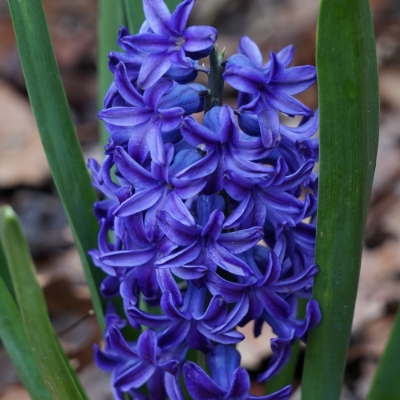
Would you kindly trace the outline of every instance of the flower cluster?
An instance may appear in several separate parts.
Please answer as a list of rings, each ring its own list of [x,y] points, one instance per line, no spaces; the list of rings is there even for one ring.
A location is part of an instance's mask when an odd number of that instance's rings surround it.
[[[276,54],[271,51],[269,61],[264,64],[258,46],[246,36],[240,40],[239,53],[223,61],[216,48],[217,30],[207,26],[185,26],[195,0],[184,0],[171,15],[163,0],[143,0],[146,20],[138,34],[132,36],[125,27],[120,30],[118,42],[124,53],[110,53],[110,68],[114,75],[114,81],[105,97],[105,108],[99,114],[110,134],[103,164],[90,159],[89,164],[95,187],[105,196],[93,207],[100,226],[98,248],[91,252],[94,263],[107,274],[100,288],[104,298],[122,297],[125,315],[121,316],[111,304],[106,317],[105,350],[96,349],[96,361],[99,367],[112,373],[112,385],[116,399],[123,399],[126,392],[136,399],[184,400],[183,385],[193,399],[288,399],[291,387],[286,387],[273,394],[259,397],[249,394],[249,375],[240,365],[240,356],[234,346],[244,338],[235,328],[254,320],[254,335],[259,335],[265,322],[272,327],[277,337],[271,340],[273,355],[266,371],[259,376],[259,381],[266,381],[279,372],[288,360],[292,344],[319,323],[320,315],[317,303],[309,298],[317,269],[314,263],[315,227],[312,222],[316,211],[317,179],[312,169],[318,157],[318,142],[312,138],[318,128],[318,115],[293,97],[313,84],[316,78],[314,66],[288,68],[293,58],[293,47],[289,46]],[[239,91],[238,104],[235,109],[221,103],[223,81]],[[302,118],[297,127],[291,127],[280,122],[279,113]],[[137,341],[127,341],[121,333],[127,324],[137,330]],[[199,72],[209,76],[209,88],[194,82]],[[302,297],[307,302],[305,318],[298,318],[298,304]],[[207,360],[209,366],[195,364],[193,356],[196,352]],[[210,55],[210,70],[197,61]],[[205,115],[202,124],[194,114],[203,111]]]

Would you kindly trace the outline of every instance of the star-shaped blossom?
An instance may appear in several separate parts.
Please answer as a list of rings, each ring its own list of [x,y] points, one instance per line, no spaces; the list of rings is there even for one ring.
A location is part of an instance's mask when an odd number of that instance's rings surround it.
[[[128,129],[130,154],[139,162],[143,162],[149,151],[153,160],[161,165],[165,165],[165,151],[162,133],[172,131],[178,127],[186,112],[194,112],[200,108],[201,101],[196,90],[180,85],[174,85],[173,81],[168,79],[162,79],[142,94],[134,87],[129,78],[124,63],[119,63],[116,68],[114,75],[114,81],[116,89],[125,103],[121,105],[105,109],[98,114],[99,118],[117,128],[113,129],[115,137],[121,131]]]
[[[251,111],[257,114],[260,124],[262,140],[266,148],[274,147],[279,135],[279,119],[277,111],[293,116],[295,115],[312,116],[313,112],[299,101],[292,96],[304,91],[316,81],[316,72],[315,67],[307,66],[287,68],[289,60],[291,60],[290,51],[285,49],[280,55],[273,52],[270,53],[270,62],[262,66],[262,56],[257,46],[248,38],[242,38],[241,46],[243,54],[237,54],[230,57],[227,63],[224,78],[229,84],[241,92],[247,93],[248,103],[241,106],[241,110]]]
[[[177,379],[180,369],[180,359],[185,352],[185,349],[179,349],[175,351],[165,351],[159,347],[156,332],[151,329],[144,331],[140,336],[137,343],[130,343],[126,342],[122,335],[118,326],[115,325],[108,327],[106,334],[106,349],[104,352],[95,345],[95,356],[96,364],[104,371],[113,371],[112,382],[115,392],[128,392],[136,395],[135,391],[146,383],[151,395],[160,396],[160,391],[173,392],[175,389],[170,380],[166,379],[166,375],[170,374]]]
[[[193,68],[192,64],[186,60],[186,56],[197,59],[207,56],[211,51],[217,37],[217,32],[214,28],[207,26],[192,26],[185,29],[188,17],[196,0],[186,0],[179,4],[171,16],[171,14],[163,0],[143,0],[143,6],[146,20],[151,30],[152,31],[131,36],[125,37],[124,41],[140,51],[148,54],[141,67],[138,78],[138,84],[140,88],[147,89],[153,85],[169,70],[172,65],[181,65],[188,68]]]
[[[224,344],[235,344],[243,340],[244,336],[233,328],[237,326],[237,320],[242,318],[243,307],[238,307],[228,312],[227,303],[218,295],[213,297],[205,308],[206,297],[208,293],[206,287],[197,288],[193,283],[189,282],[187,290],[184,296],[184,301],[181,307],[176,306],[172,293],[168,292],[164,293],[161,299],[160,304],[163,314],[159,314],[155,315],[142,311],[137,307],[132,307],[128,309],[129,316],[141,324],[161,331],[159,338],[159,342],[160,346],[167,348],[176,346],[186,342],[190,347],[207,353],[214,347],[211,341]],[[227,324],[230,323],[229,329],[220,330],[216,333],[214,330],[223,324]]]
[[[197,224],[193,217],[188,215],[178,220],[176,217],[166,210],[160,210],[158,213],[158,222],[161,229],[171,241],[182,247],[179,251],[163,258],[157,262],[158,266],[164,268],[172,268],[175,274],[179,274],[180,269],[183,265],[192,266],[200,265],[204,266],[205,270],[209,269],[216,270],[216,265],[233,274],[246,276],[254,274],[251,269],[244,261],[234,255],[242,253],[255,245],[262,238],[263,234],[260,227],[253,227],[243,230],[238,230],[234,232],[223,232],[225,227],[224,223],[225,217],[223,213],[220,209],[211,210],[205,210],[207,200],[204,195],[198,202],[199,215],[206,216],[202,225]]]
[[[213,107],[205,116],[204,125],[199,124],[191,117],[184,118],[181,128],[182,135],[189,144],[207,152],[203,158],[176,175],[178,179],[184,181],[201,178],[205,179],[207,183],[203,192],[208,195],[218,192],[226,186],[226,179],[236,180],[237,184],[246,187],[251,186],[275,174],[273,168],[254,162],[265,157],[268,153],[263,147],[260,139],[252,138],[239,131],[232,109],[228,105],[220,107]]]

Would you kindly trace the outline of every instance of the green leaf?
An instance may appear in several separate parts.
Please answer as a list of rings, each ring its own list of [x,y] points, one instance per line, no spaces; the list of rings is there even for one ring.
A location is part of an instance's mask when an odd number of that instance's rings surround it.
[[[399,380],[400,372],[400,307],[397,312],[394,324],[385,350],[379,362],[377,371],[372,384],[371,389],[367,397],[367,400],[398,400],[400,392],[400,378]]]
[[[118,32],[121,25],[125,23],[123,16],[122,0],[99,0],[98,5],[98,28],[97,32],[98,40],[98,68],[97,72],[98,80],[98,106],[99,110],[103,109],[103,100],[108,89],[113,80],[113,76],[108,67],[108,54],[112,51],[123,51],[118,47],[117,42]],[[105,128],[104,122],[99,120],[100,136],[100,141],[104,146],[108,141],[109,136]]]
[[[138,32],[145,19],[143,9],[142,0],[123,0],[124,10],[125,14],[129,31],[133,34],[139,33]]]
[[[93,266],[87,252],[97,246],[97,237],[98,225],[92,212],[93,204],[96,199],[72,121],[49,36],[41,0],[8,0],[29,97],[41,138],[55,183],[67,214],[84,269],[87,282],[100,327],[104,330],[103,304],[98,292],[99,287],[104,275],[100,269]]]
[[[25,387],[33,400],[53,400],[44,382],[32,353],[21,319],[18,309],[6,285],[0,276],[0,303],[1,307],[0,320],[0,337],[4,346],[12,361]],[[1,264],[2,269],[5,265]]]
[[[17,217],[11,208],[7,206],[0,209],[0,234],[16,294],[25,332],[31,351],[43,378],[53,398],[57,400],[84,400],[88,398],[80,386],[74,372],[68,363],[66,357],[61,348],[48,317],[44,297],[35,275],[35,271],[28,247]],[[19,340],[25,339],[23,334]],[[8,309],[12,311],[11,305],[5,304],[11,308]],[[2,302],[2,314],[4,308]]]
[[[364,231],[376,159],[379,124],[379,104],[376,55],[372,21],[368,0],[322,0],[320,10],[318,25],[317,52],[318,89],[320,113],[320,166],[316,260],[320,272],[316,277],[313,295],[320,305],[322,314],[322,321],[316,329],[309,332],[302,386],[303,400],[335,400],[339,399],[342,384],[358,282]]]
[[[11,295],[14,300],[16,299],[15,294],[15,293],[9,269],[7,263],[2,245],[0,240],[0,277],[5,285],[8,291]]]

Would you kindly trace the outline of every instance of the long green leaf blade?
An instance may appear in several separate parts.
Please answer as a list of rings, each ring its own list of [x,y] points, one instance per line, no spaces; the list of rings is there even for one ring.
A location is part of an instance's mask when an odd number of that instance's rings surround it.
[[[29,97],[41,138],[52,173],[56,185],[68,217],[84,269],[86,278],[91,294],[92,300],[101,329],[104,330],[103,306],[98,291],[101,282],[104,275],[100,269],[93,266],[87,252],[97,246],[97,237],[98,225],[91,210],[96,199],[81,151],[69,110],[49,36],[41,0],[8,0]]]
[[[379,124],[379,103],[375,44],[371,14],[368,0],[322,0],[318,22],[317,61],[320,120],[320,174],[316,258],[320,271],[316,278],[313,295],[320,303],[322,314],[321,324],[309,333],[302,387],[302,398],[309,400],[338,400],[340,395],[358,283],[363,237],[376,158]]]
[[[53,398],[58,400],[83,400],[87,399],[86,395],[77,384],[71,368],[66,362],[66,358],[61,349],[48,317],[43,293],[36,279],[34,267],[25,238],[16,215],[10,207],[6,206],[0,209],[0,234],[15,290],[25,332],[30,348],[45,382]]]
[[[30,348],[28,339],[25,332],[18,309],[6,285],[0,276],[0,303],[1,307],[0,320],[0,338],[16,369],[19,375],[21,380],[28,391],[33,400],[53,400],[44,382]],[[3,263],[0,268],[6,267]]]
[[[9,293],[10,293],[14,300],[15,300],[15,293],[9,269],[7,263],[2,245],[0,240],[0,277],[5,285]]]
[[[387,346],[379,362],[377,371],[372,384],[371,389],[367,397],[367,400],[398,400],[400,392],[400,378],[399,380],[400,372],[400,307],[396,315],[395,322],[392,329]]]
[[[112,51],[122,51],[117,44],[117,36],[120,26],[124,23],[122,2],[125,0],[99,0],[98,5],[98,25],[97,29],[98,45],[97,75],[98,77],[98,106],[99,110],[103,109],[103,100],[107,91],[113,80],[113,76],[108,67],[108,54]],[[105,128],[104,122],[99,120],[100,134],[100,141],[104,146],[108,141],[108,134]]]
[[[125,14],[128,26],[128,28],[132,34],[137,34],[145,18],[143,10],[142,0],[122,0],[123,2]]]

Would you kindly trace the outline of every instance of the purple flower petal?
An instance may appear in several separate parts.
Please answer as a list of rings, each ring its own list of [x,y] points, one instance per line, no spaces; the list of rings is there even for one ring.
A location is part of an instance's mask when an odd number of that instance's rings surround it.
[[[300,67],[296,67],[290,68],[285,70],[282,77],[273,80],[272,86],[276,89],[288,95],[292,95],[300,93],[304,91],[310,87],[316,80],[316,71],[315,67],[311,66],[302,66]]]
[[[188,264],[187,265],[180,267],[174,267],[173,270],[174,275],[175,275],[179,278],[188,281],[193,280],[200,279],[204,276],[208,269],[208,268],[202,265],[198,265]]]
[[[128,77],[125,65],[121,61],[116,67],[114,74],[114,81],[117,89],[120,95],[129,103],[134,106],[143,107],[143,98],[134,87],[130,81]]]
[[[225,300],[219,295],[215,295],[211,300],[204,314],[193,313],[193,318],[197,320],[205,320],[208,324],[217,325],[221,324],[224,320],[226,315],[227,308],[227,304]]]
[[[191,180],[196,179],[203,178],[213,173],[216,169],[219,161],[217,151],[212,150],[207,153],[207,155],[198,161],[176,174],[176,178],[184,180]]]
[[[150,120],[150,119],[153,114],[153,110],[141,107],[114,107],[101,111],[97,116],[104,121],[113,125],[130,127],[144,123]]]
[[[184,50],[190,52],[195,52],[205,50],[211,47],[215,42],[217,38],[217,32],[215,28],[208,26],[189,26],[184,32],[184,36],[185,42],[183,46]]]
[[[243,252],[251,248],[261,240],[263,236],[263,229],[260,227],[254,227],[234,232],[224,233],[219,237],[218,242],[220,245],[233,254],[238,254]]]
[[[148,329],[142,333],[138,339],[137,350],[139,357],[140,357],[153,363],[156,364],[157,360],[156,361],[157,345],[157,338],[156,333],[153,329]]]
[[[155,85],[144,91],[143,98],[144,103],[152,109],[156,110],[159,102],[164,95],[171,89],[173,85],[173,81],[168,79],[160,79]]]
[[[160,347],[164,348],[168,348],[180,345],[186,340],[190,330],[191,325],[190,322],[184,319],[180,319],[171,324],[171,322],[169,327],[163,330],[158,340]]]
[[[113,384],[119,388],[123,391],[127,391],[133,388],[139,388],[149,380],[155,371],[157,367],[156,365],[146,362],[139,362],[118,375],[116,375]]]
[[[195,2],[195,0],[185,0],[177,6],[171,17],[170,25],[172,29],[178,32],[182,32],[184,29],[186,25],[188,18],[193,7]]]
[[[239,136],[238,134],[238,130],[235,118],[233,112],[232,108],[224,104],[220,109],[220,115],[219,113],[220,123],[220,142],[223,143],[231,142],[233,143],[237,142]],[[215,110],[218,107],[214,107]],[[206,115],[210,115],[210,111],[209,113]]]
[[[150,247],[140,250],[125,250],[112,252],[104,254],[99,259],[105,264],[109,266],[118,267],[134,267],[142,265],[148,262],[155,256],[156,252],[155,248]]]
[[[186,117],[183,121],[181,127],[181,133],[188,143],[195,147],[200,146],[204,146],[203,150],[207,150],[212,148],[219,140],[218,135],[209,129],[195,121],[193,117]]]
[[[217,241],[220,236],[222,227],[222,224],[224,220],[224,215],[222,211],[220,210],[214,210],[211,214],[207,223],[204,227],[201,233],[202,238],[203,237],[207,235],[211,237],[213,239]]]
[[[163,258],[156,262],[156,267],[169,268],[180,267],[189,263],[195,259],[199,255],[201,251],[201,247],[198,240],[187,247],[178,252]]]
[[[138,78],[137,82],[138,86],[142,89],[147,89],[154,85],[168,70],[171,65],[170,59],[169,61],[170,52],[161,52],[163,53],[152,54],[148,55],[144,61],[141,67]]]
[[[240,91],[251,94],[258,94],[260,85],[264,82],[264,78],[262,74],[251,67],[245,66],[239,66],[232,64],[228,63],[224,75],[223,75],[226,82],[228,82],[231,86]]]
[[[281,63],[284,68],[288,68],[291,63],[293,60],[294,54],[294,50],[295,50],[293,45],[288,45],[276,54],[277,60]]]
[[[262,65],[263,58],[259,48],[254,41],[252,41],[248,36],[244,36],[240,39],[239,48],[239,54],[243,54],[249,58],[257,67],[261,67]]]
[[[142,33],[124,38],[124,42],[129,44],[132,48],[143,52],[152,54],[155,53],[161,53],[170,50],[174,45],[174,41],[167,36],[153,33]]]
[[[162,121],[158,120],[156,123],[152,123],[147,133],[147,141],[150,151],[151,156],[153,161],[162,166],[166,165],[166,154],[165,147],[163,142],[161,129],[162,127]]]
[[[187,320],[188,319],[186,315],[177,308],[174,302],[172,294],[169,292],[167,292],[163,294],[161,298],[160,303],[161,308],[165,314],[167,316],[172,320],[179,320],[183,319]]]
[[[184,378],[187,390],[194,400],[205,400],[215,398],[218,396],[222,396],[225,392],[222,388],[215,384],[213,380],[198,366],[192,362],[188,362],[184,364],[183,370]]]
[[[156,186],[149,189],[141,191],[135,194],[120,205],[115,211],[115,215],[122,217],[126,217],[147,209],[153,206],[162,196],[164,192],[163,186]]]
[[[262,112],[258,114],[258,119],[260,124],[260,128],[262,141],[264,146],[268,149],[272,148],[276,146],[276,142],[278,138],[280,130],[280,124],[278,114],[276,109],[272,107],[266,102],[265,103]]]
[[[184,115],[184,111],[182,108],[178,107],[172,107],[174,108],[166,109],[159,109],[160,114],[162,118],[162,130],[166,132],[178,128],[178,127],[182,120]]]
[[[257,296],[262,303],[265,309],[273,316],[280,319],[284,319],[289,317],[291,313],[291,308],[289,304],[284,300],[273,292],[267,288],[260,288],[257,292]]]
[[[254,274],[250,268],[246,263],[230,253],[226,249],[217,243],[215,242],[209,244],[208,253],[212,261],[216,264],[222,268],[235,275],[244,276],[248,276]]]
[[[314,112],[304,105],[298,100],[280,91],[275,91],[271,86],[271,89],[267,89],[268,91],[268,100],[273,107],[280,111],[289,115],[297,115],[312,116]]]
[[[244,368],[237,368],[233,373],[231,383],[228,391],[224,398],[228,400],[229,399],[241,399],[245,400],[247,396],[250,389],[250,380],[249,376],[247,372]]]
[[[297,291],[303,288],[308,284],[310,284],[311,279],[318,273],[318,269],[316,265],[311,265],[308,269],[304,271],[300,274],[292,278],[284,279],[277,282],[270,286],[275,291],[285,293],[289,291]]]
[[[97,344],[94,344],[94,356],[95,362],[98,367],[104,371],[108,372],[112,372],[121,362],[121,357],[118,355],[114,354],[110,354],[100,350]]]
[[[218,326],[212,330],[212,333],[227,332],[239,325],[240,321],[245,317],[248,312],[249,306],[249,300],[248,296],[242,296],[239,301],[235,304],[234,308],[230,311],[228,317],[226,318],[224,323]]]
[[[156,272],[160,288],[163,293],[170,292],[172,295],[175,304],[180,306],[183,303],[181,291],[179,289],[170,269],[157,268]]]
[[[181,246],[187,246],[193,243],[199,236],[200,231],[197,227],[192,225],[188,225],[186,221],[179,221],[172,216],[168,211],[164,210],[160,210],[157,214],[158,222],[161,229],[173,242]]]
[[[165,388],[167,393],[170,400],[185,400],[179,381],[173,375],[169,373],[166,373],[164,378]],[[192,1],[194,0],[189,0]]]
[[[231,282],[224,279],[220,277],[213,271],[209,271],[205,279],[206,284],[211,294],[215,295],[219,295],[223,297],[228,303],[233,303],[239,301],[244,292],[245,292],[248,285]]]
[[[237,207],[225,220],[223,226],[224,229],[228,229],[236,227],[248,207],[251,198],[250,193],[248,193],[245,198],[241,201]]]
[[[138,308],[134,307],[130,307],[127,311],[127,315],[134,320],[139,324],[144,325],[151,328],[163,328],[167,327],[170,323],[170,319],[164,315],[154,315],[143,311]]]
[[[285,339],[273,338],[271,341],[271,348],[273,352],[273,355],[269,363],[268,368],[264,373],[260,374],[257,378],[257,382],[264,382],[270,379],[278,373],[286,364],[290,357],[291,351],[291,345],[290,341]]]
[[[132,184],[136,190],[142,190],[147,189],[155,185],[156,183],[150,172],[145,169],[126,153],[123,148],[119,146],[115,148],[114,157],[114,161],[116,166],[118,170],[126,180]]]
[[[143,0],[143,8],[146,19],[152,31],[158,34],[165,35],[169,35],[171,31],[170,27],[170,23],[171,15],[169,10],[167,6],[163,0]]]

